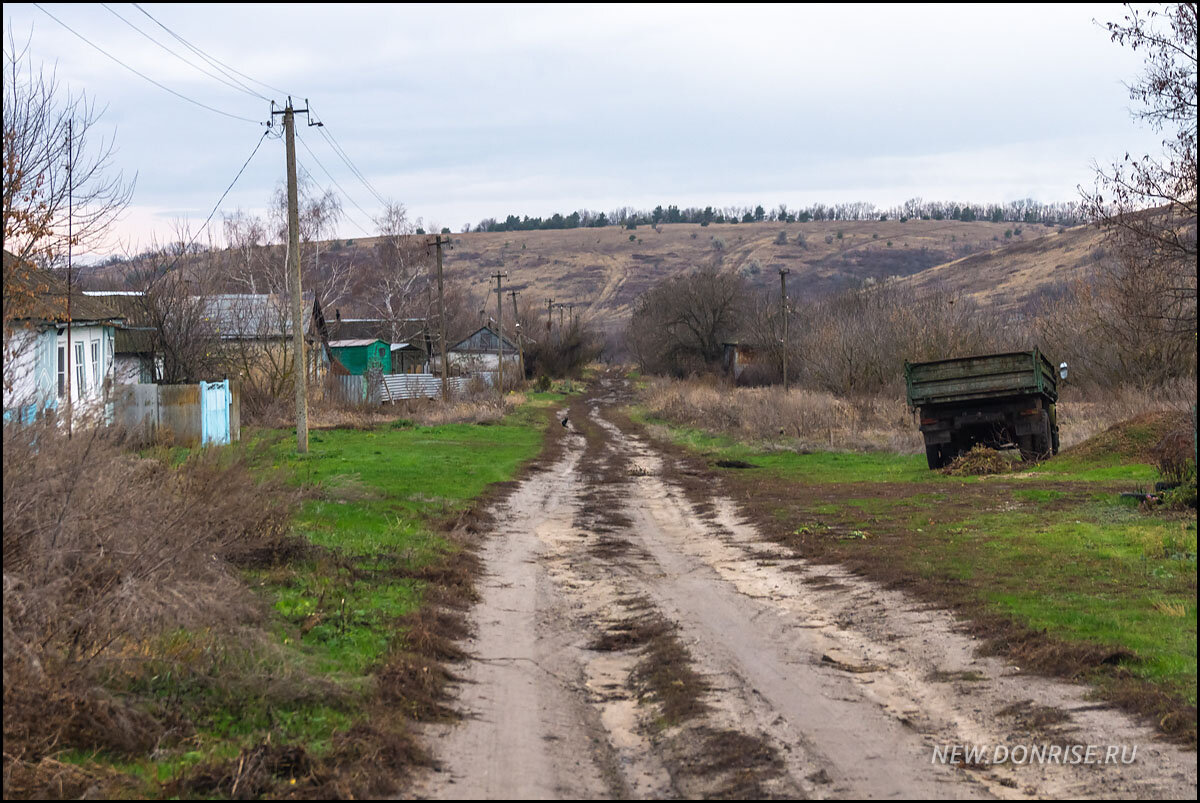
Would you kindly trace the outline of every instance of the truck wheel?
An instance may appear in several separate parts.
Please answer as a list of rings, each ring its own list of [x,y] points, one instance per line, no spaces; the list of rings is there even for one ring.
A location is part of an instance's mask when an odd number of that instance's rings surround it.
[[[1037,461],[1045,459],[1054,451],[1054,443],[1048,415],[1044,411],[1038,422],[1037,427],[1032,433],[1018,437],[1018,443],[1023,461]]]
[[[1057,427],[1054,427],[1051,432],[1052,448],[1052,454],[1056,455],[1059,453],[1060,443],[1059,431]]]
[[[944,465],[942,451],[942,446],[935,444],[926,444],[926,449],[927,461],[929,469],[934,470],[940,469]]]

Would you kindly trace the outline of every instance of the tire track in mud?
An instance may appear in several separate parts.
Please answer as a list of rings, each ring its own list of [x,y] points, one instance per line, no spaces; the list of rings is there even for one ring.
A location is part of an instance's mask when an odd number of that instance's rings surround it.
[[[1117,713],[1089,704],[1083,688],[1023,675],[996,659],[980,658],[948,613],[917,606],[901,593],[883,591],[834,567],[808,566],[740,520],[732,502],[714,498],[695,506],[670,478],[660,454],[606,419],[602,409],[621,400],[621,384],[604,379],[605,396],[575,402],[565,458],[526,481],[494,515],[500,524],[480,554],[489,575],[483,580],[456,705],[468,718],[457,725],[431,726],[426,732],[441,770],[418,781],[416,797],[930,797],[1192,797],[1196,780],[1194,755],[1152,741],[1152,734]],[[952,766],[931,763],[933,745],[1029,743],[1039,741],[1141,744],[1140,764],[1117,766]]]

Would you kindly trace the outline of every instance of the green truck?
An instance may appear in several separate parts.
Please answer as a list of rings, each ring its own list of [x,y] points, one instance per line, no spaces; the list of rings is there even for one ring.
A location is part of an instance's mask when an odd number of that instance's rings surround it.
[[[931,469],[941,468],[978,443],[996,449],[1017,447],[1025,460],[1041,459],[1058,452],[1059,434],[1055,406],[1058,398],[1057,381],[1060,375],[1041,350],[996,354],[918,363],[904,363],[909,408],[919,411],[920,429],[924,437],[928,464]],[[1064,362],[1059,370],[1065,379],[1067,366]]]

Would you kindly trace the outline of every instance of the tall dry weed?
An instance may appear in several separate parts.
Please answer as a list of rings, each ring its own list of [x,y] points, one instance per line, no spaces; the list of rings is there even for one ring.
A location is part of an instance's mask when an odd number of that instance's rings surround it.
[[[278,480],[260,480],[249,470],[250,456],[242,448],[198,450],[177,468],[126,452],[118,434],[101,428],[78,430],[70,440],[49,421],[30,427],[3,428],[4,731],[7,759],[38,760],[47,750],[73,746],[130,752],[141,750],[157,730],[146,715],[118,702],[97,681],[116,662],[128,662],[131,655],[164,660],[138,647],[171,630],[207,628],[227,632],[260,616],[249,590],[237,579],[232,562],[260,563],[292,548],[287,529],[298,494]]]
[[[781,388],[736,388],[712,381],[694,380],[670,380],[654,379],[641,395],[641,404],[653,415],[680,425],[698,428],[711,433],[729,434],[740,439],[785,446],[789,448],[878,449],[915,453],[921,449],[921,441],[903,400],[884,395],[860,397],[854,400],[842,399],[823,391],[795,389],[785,394]]]

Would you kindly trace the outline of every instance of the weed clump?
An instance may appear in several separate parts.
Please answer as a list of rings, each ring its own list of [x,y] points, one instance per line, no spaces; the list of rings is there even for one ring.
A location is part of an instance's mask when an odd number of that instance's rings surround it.
[[[977,443],[968,453],[959,456],[940,472],[949,476],[976,476],[1009,473],[1012,469],[1010,461],[997,451]]]

